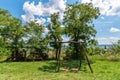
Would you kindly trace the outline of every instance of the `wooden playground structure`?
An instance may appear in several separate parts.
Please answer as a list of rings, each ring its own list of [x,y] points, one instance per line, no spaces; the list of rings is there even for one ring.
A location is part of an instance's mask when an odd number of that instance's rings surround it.
[[[90,62],[86,53],[87,51],[86,49],[85,51],[84,43],[82,42],[71,41],[67,41],[61,42],[63,41],[57,41],[58,45],[58,47],[56,49],[56,56],[57,64],[56,71],[60,72],[58,71],[60,71],[61,59],[60,61],[61,48],[63,43],[69,43],[78,44],[79,46],[83,46],[82,47],[79,57],[80,57],[83,53],[86,60],[88,65],[91,72],[92,74],[93,72],[93,70],[90,64]],[[82,62],[82,58],[79,58],[80,63],[78,67],[78,70],[80,70]]]

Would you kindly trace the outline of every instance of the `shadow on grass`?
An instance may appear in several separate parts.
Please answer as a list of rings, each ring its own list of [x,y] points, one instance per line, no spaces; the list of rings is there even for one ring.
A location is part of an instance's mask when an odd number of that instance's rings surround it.
[[[60,69],[60,73],[62,71],[67,71],[65,70],[71,71],[73,69],[78,69],[79,67],[79,61],[77,60],[69,60],[71,61],[68,60],[66,61],[61,61]],[[57,68],[56,63],[56,61],[52,62],[51,61],[46,64],[38,68],[38,70],[45,72],[52,72],[57,73],[56,68]]]
[[[49,61],[51,62],[49,62],[45,65],[42,66],[37,69],[44,72],[52,72],[56,73],[56,62],[55,61],[53,62]]]
[[[81,63],[77,60],[66,60],[61,62],[61,67],[70,69],[73,68],[78,68],[79,67],[79,63]]]

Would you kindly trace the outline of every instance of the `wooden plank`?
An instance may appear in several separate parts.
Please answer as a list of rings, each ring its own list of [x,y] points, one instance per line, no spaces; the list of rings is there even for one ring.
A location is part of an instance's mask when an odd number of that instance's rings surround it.
[[[74,43],[83,44],[85,42],[81,42],[71,41],[57,41],[57,43]],[[49,43],[53,43],[55,42],[51,42]]]

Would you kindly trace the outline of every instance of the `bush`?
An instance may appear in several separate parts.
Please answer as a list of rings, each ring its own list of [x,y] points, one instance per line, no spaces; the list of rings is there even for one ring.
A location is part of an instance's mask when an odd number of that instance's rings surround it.
[[[101,55],[105,53],[106,52],[104,48],[96,47],[89,47],[87,50],[89,55],[93,55],[100,54]]]
[[[114,44],[110,47],[109,48],[108,50],[110,54],[115,55],[120,53],[120,44]]]
[[[0,48],[0,58],[2,58],[6,57],[7,58],[11,56],[11,51],[9,49],[5,48]]]

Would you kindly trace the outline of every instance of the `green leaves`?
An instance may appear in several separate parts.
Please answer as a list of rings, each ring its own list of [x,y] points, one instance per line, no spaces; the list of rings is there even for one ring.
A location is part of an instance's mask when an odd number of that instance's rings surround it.
[[[99,9],[95,7],[93,7],[92,3],[87,3],[83,4],[75,3],[76,4],[72,4],[68,5],[68,7],[66,9],[64,18],[63,23],[66,27],[65,29],[68,36],[72,38],[70,39],[73,40],[77,41],[82,40],[86,42],[92,38],[95,37],[96,31],[94,28],[93,21],[93,19],[95,19],[99,16],[100,12],[99,14]],[[84,38],[83,36],[84,34]]]
[[[44,51],[47,51],[47,47],[48,43],[46,36],[43,35],[44,31],[44,27],[45,28],[43,25],[36,23],[38,22],[32,21],[28,23],[27,22],[25,26],[24,26],[26,37],[25,35],[26,40],[26,44],[24,44],[28,47],[30,47],[28,50],[30,49],[30,51],[37,52],[40,54],[38,55],[45,55],[46,52]],[[40,56],[43,57],[45,56]]]
[[[48,33],[51,41],[55,43],[52,43],[51,46],[55,48],[56,48],[57,44],[56,42],[59,41],[63,40],[62,39],[62,30],[61,26],[60,28],[61,24],[59,20],[59,13],[55,13],[51,15],[51,23],[47,26],[49,31],[51,32]]]
[[[4,25],[2,26],[6,25],[9,26],[10,25],[10,21],[12,17],[11,17],[10,13],[6,10],[0,8],[0,25]]]
[[[96,34],[96,30],[94,28],[93,19],[96,19],[99,15],[99,9],[94,7],[93,6],[91,3],[87,3],[83,4],[75,3],[76,4],[71,4],[67,6],[65,13],[64,20],[63,18],[63,23],[65,27],[65,31],[66,35],[68,35],[69,36],[71,41],[73,41],[80,42],[78,41],[84,42],[84,45],[80,46],[83,47],[84,47],[86,50],[88,45],[89,46],[97,43],[96,42],[94,39],[94,38]],[[75,44],[70,44],[71,47],[73,47],[72,53],[72,57],[76,59],[80,58],[78,57],[79,55],[78,53],[82,52],[86,52],[81,49],[79,45]],[[84,56],[80,57],[81,58]]]
[[[120,41],[119,39],[117,43],[113,43],[112,46],[111,46],[108,48],[109,52],[113,55],[120,54]]]

